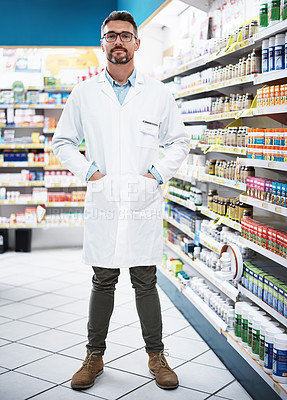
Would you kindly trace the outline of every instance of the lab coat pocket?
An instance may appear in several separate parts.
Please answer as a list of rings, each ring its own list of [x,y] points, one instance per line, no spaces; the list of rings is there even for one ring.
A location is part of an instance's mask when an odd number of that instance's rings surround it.
[[[158,184],[156,180],[154,179],[142,176],[137,176],[137,182],[133,189],[133,197],[131,197],[130,206],[131,211],[139,211],[148,209],[149,208],[153,208],[156,204],[156,208],[158,208],[157,206],[161,197],[161,192]]]
[[[87,187],[85,202],[85,219],[91,219],[104,218],[106,213],[110,210],[114,209],[116,204],[119,200],[115,194],[114,183],[112,179],[108,176],[104,176],[104,177],[96,181],[89,181]],[[108,218],[108,215],[105,216]]]
[[[137,146],[142,147],[148,148],[152,148],[154,149],[158,147],[158,138],[159,124],[156,120],[156,122],[149,120],[144,119],[141,123],[139,131],[137,137]]]

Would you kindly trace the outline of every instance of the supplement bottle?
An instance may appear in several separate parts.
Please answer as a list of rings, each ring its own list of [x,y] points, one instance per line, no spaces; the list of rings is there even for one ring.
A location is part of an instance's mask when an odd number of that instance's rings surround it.
[[[277,34],[275,37],[275,69],[277,70],[281,70],[285,68],[285,34]]]
[[[276,334],[274,339],[273,358],[273,372],[272,376],[275,381],[285,384],[287,383],[287,335],[285,334]]]
[[[268,25],[268,1],[265,0],[261,0],[260,9],[259,19],[260,27],[267,27]]]
[[[283,330],[279,328],[275,327],[271,327],[266,329],[265,334],[265,343],[264,364],[264,371],[269,374],[272,374],[273,370],[273,354],[274,340],[276,335],[281,334]]]
[[[253,52],[251,54],[251,74],[256,74],[261,72],[261,62],[259,54],[253,48]]]
[[[264,73],[269,71],[269,40],[267,39],[262,41],[262,72]],[[274,47],[275,45],[275,38],[274,40]],[[274,49],[275,51],[275,46]]]
[[[269,71],[271,71],[275,70],[275,36],[273,36],[269,38]]]

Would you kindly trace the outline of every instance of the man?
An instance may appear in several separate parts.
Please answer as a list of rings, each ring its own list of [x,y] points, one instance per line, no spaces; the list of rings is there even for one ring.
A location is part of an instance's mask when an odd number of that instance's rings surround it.
[[[83,259],[85,263],[93,266],[93,285],[90,300],[88,330],[87,356],[81,368],[73,375],[71,385],[73,389],[86,389],[93,385],[96,377],[103,372],[103,357],[106,346],[105,342],[114,303],[114,291],[121,268],[129,268],[132,285],[135,290],[136,304],[149,361],[148,365],[151,373],[155,376],[157,385],[165,390],[178,388],[178,378],[165,359],[162,337],[162,323],[160,306],[156,285],[156,265],[162,262],[162,201],[161,184],[166,182],[174,175],[189,151],[189,141],[175,102],[168,90],[161,82],[147,78],[134,68],[134,53],[140,46],[136,24],[131,14],[123,11],[111,13],[102,26],[101,47],[107,58],[107,67],[104,72],[76,86],[70,96],[60,120],[53,139],[54,152],[65,167],[88,183],[85,204],[85,217]],[[78,146],[85,137],[86,158],[78,150]],[[163,147],[163,157],[159,159],[159,146]]]

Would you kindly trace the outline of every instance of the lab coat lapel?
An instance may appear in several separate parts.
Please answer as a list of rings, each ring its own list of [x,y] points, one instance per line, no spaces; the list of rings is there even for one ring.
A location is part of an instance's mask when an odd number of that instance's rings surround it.
[[[134,97],[141,93],[144,87],[144,82],[142,74],[140,72],[136,71],[136,75],[135,86],[131,86],[125,99],[123,103],[123,107],[124,106],[132,100],[134,99]]]
[[[119,104],[118,100],[114,91],[111,85],[107,79],[106,78],[105,73],[104,71],[99,74],[98,83],[101,85],[101,89],[104,94],[105,94],[112,100],[118,104]]]

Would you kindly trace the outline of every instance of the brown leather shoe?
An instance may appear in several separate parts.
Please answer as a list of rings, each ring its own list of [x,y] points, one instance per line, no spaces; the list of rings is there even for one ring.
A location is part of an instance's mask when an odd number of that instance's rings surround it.
[[[103,373],[103,363],[102,356],[97,354],[97,352],[91,352],[93,353],[87,354],[86,358],[81,368],[74,374],[72,378],[71,385],[72,389],[86,389],[92,387],[94,383],[96,377]]]
[[[175,389],[179,386],[178,378],[176,374],[169,366],[165,358],[166,353],[162,349],[162,351],[154,353],[149,353],[149,364],[148,362],[150,372],[155,376],[157,386],[163,389]]]

